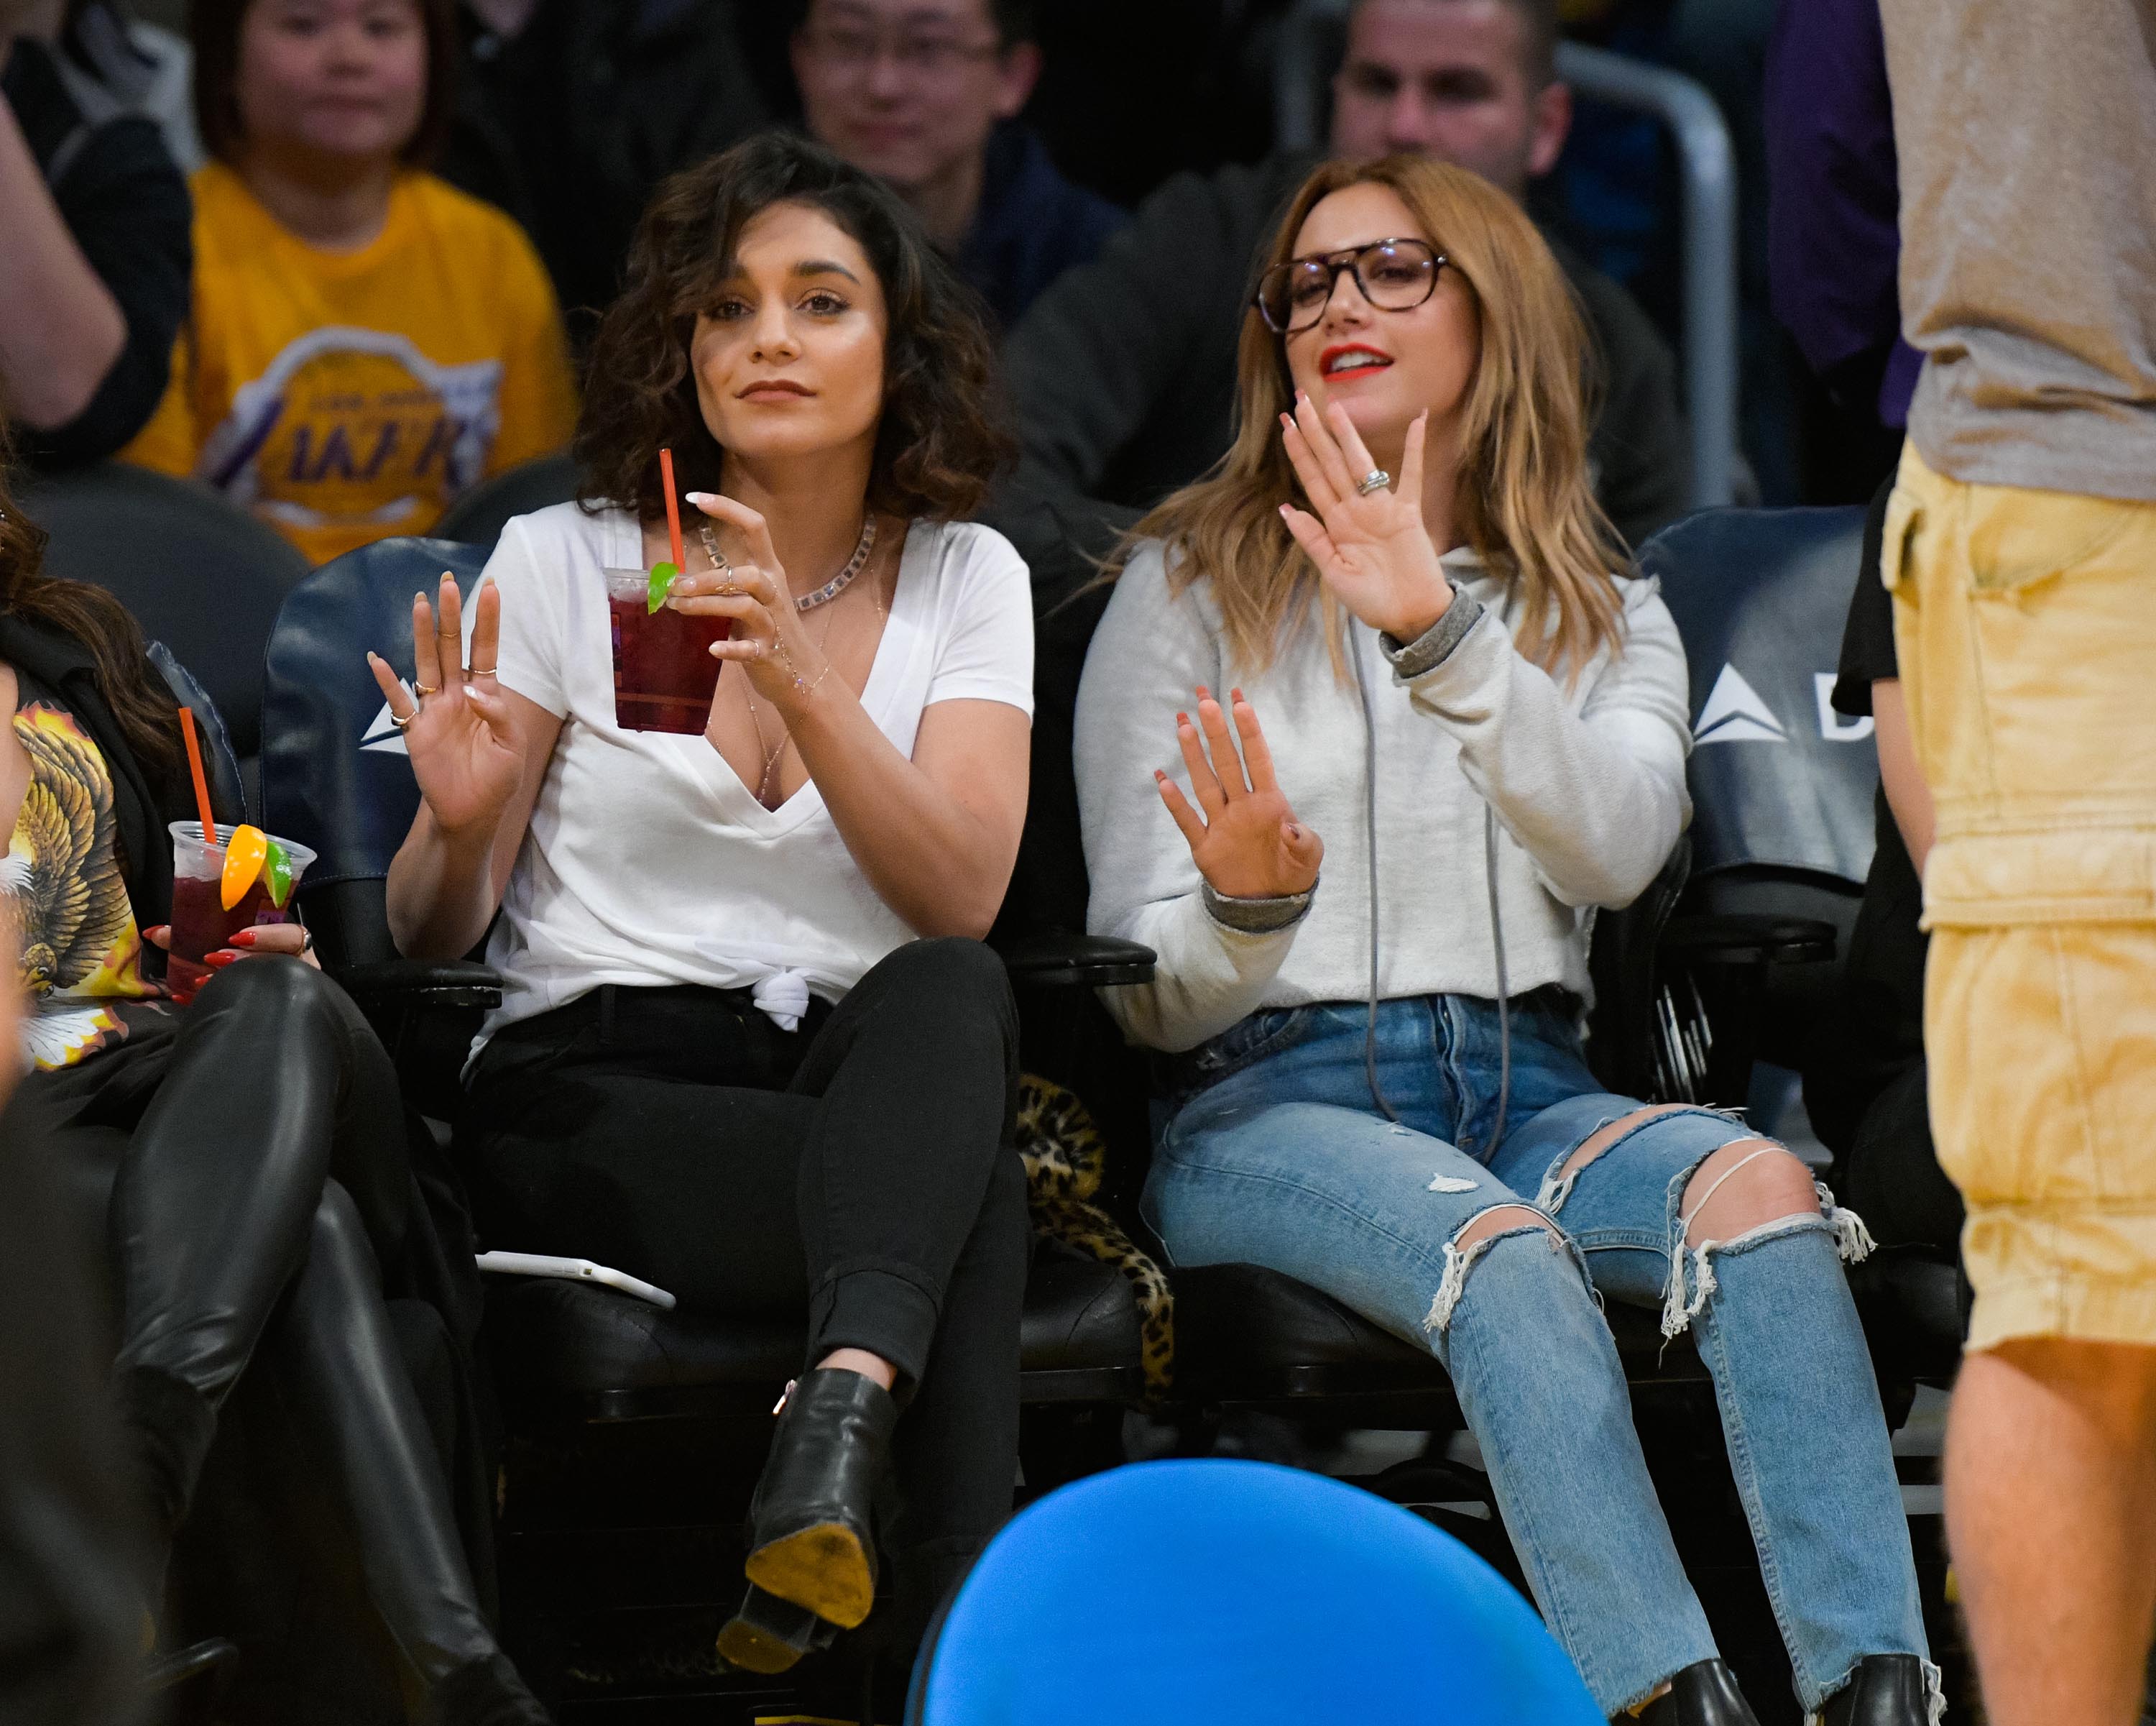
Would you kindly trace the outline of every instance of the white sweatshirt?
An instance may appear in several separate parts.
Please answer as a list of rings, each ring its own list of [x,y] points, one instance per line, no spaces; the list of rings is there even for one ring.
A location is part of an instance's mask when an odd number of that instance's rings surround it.
[[[1262,1008],[1365,999],[1370,982],[1371,911],[1364,799],[1372,760],[1354,676],[1337,681],[1314,616],[1263,675],[1231,669],[1209,585],[1202,579],[1171,599],[1160,547],[1152,544],[1132,557],[1091,645],[1076,709],[1075,767],[1091,886],[1089,929],[1147,943],[1160,955],[1154,984],[1103,990],[1103,999],[1133,1041],[1171,1051],[1190,1049]],[[1626,641],[1619,656],[1599,653],[1569,688],[1519,654],[1501,619],[1506,588],[1463,548],[1442,559],[1457,589],[1452,634],[1478,605],[1481,614],[1422,676],[1396,675],[1371,629],[1351,625],[1375,719],[1379,998],[1449,993],[1494,999],[1499,992],[1486,872],[1485,809],[1497,814],[1497,880],[1508,989],[1516,995],[1550,983],[1589,995],[1588,948],[1594,907],[1625,906],[1650,884],[1690,817],[1684,766],[1690,745],[1686,663],[1678,632],[1651,579],[1620,580]],[[1151,777],[1157,765],[1184,781],[1173,716],[1193,707],[1199,683],[1222,695],[1239,686],[1255,706],[1292,809],[1325,842],[1322,880],[1304,917],[1267,933],[1228,927],[1208,908],[1199,876]]]

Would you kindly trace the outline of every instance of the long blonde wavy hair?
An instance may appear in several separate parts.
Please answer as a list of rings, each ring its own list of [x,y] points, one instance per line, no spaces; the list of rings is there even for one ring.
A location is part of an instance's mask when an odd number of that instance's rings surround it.
[[[1369,162],[1331,162],[1315,169],[1289,204],[1260,270],[1290,261],[1301,224],[1322,198],[1353,185],[1374,182],[1393,189],[1474,295],[1481,334],[1481,354],[1461,414],[1456,516],[1468,544],[1512,590],[1512,624],[1522,652],[1553,674],[1574,677],[1598,648],[1621,649],[1621,605],[1611,573],[1630,567],[1623,542],[1593,496],[1587,470],[1586,328],[1568,282],[1533,223],[1512,200],[1473,172],[1425,157],[1399,154]],[[1252,673],[1267,669],[1317,604],[1337,675],[1346,677],[1342,609],[1277,513],[1283,501],[1309,508],[1282,444],[1279,417],[1294,401],[1282,340],[1249,307],[1239,339],[1238,432],[1231,449],[1208,475],[1165,499],[1132,529],[1107,563],[1109,575],[1118,575],[1141,540],[1164,541],[1172,592],[1209,578],[1233,660]]]

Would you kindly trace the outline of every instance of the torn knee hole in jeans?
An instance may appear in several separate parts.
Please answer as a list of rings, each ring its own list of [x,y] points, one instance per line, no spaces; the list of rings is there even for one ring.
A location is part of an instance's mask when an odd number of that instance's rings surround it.
[[[1661,1323],[1661,1333],[1666,1341],[1676,1339],[1700,1315],[1719,1286],[1710,1254],[1727,1256],[1788,1235],[1822,1230],[1834,1235],[1838,1256],[1845,1263],[1861,1262],[1876,1245],[1861,1218],[1835,1204],[1831,1192],[1821,1183],[1815,1183],[1820,1209],[1772,1218],[1726,1241],[1702,1240],[1695,1246],[1679,1239],[1670,1254],[1671,1271]],[[1693,1266],[1688,1289],[1686,1261],[1688,1254]]]
[[[1468,1275],[1490,1249],[1501,1241],[1537,1230],[1548,1235],[1552,1252],[1562,1251],[1567,1242],[1551,1221],[1525,1205],[1516,1204],[1491,1207],[1470,1219],[1445,1246],[1441,1281],[1422,1326],[1425,1333],[1434,1337],[1445,1333],[1465,1290]],[[1522,1220],[1477,1230],[1490,1220],[1516,1214]]]
[[[1583,1171],[1663,1116],[1682,1114],[1707,1116],[1742,1125],[1743,1117],[1737,1112],[1696,1104],[1658,1104],[1599,1121],[1591,1132],[1552,1164],[1543,1179],[1534,1201],[1537,1206],[1555,1215],[1562,1209]]]

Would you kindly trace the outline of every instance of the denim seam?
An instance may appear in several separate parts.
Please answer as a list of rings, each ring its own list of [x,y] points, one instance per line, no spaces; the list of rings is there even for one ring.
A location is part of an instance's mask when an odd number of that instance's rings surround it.
[[[1785,1590],[1769,1531],[1765,1526],[1758,1473],[1743,1415],[1735,1396],[1726,1390],[1730,1364],[1725,1341],[1710,1316],[1704,1318],[1697,1339],[1715,1386],[1727,1447],[1770,1606],[1786,1651],[1791,1654],[1794,1674],[1801,1703],[1809,1711],[1820,1708],[1825,1698],[1804,1672],[1796,1669],[1795,1652],[1800,1645],[1784,1603]]]
[[[1572,1626],[1563,1600],[1548,1585],[1551,1580],[1539,1555],[1546,1549],[1525,1504],[1513,1503],[1502,1506],[1508,1534],[1512,1538],[1515,1549],[1532,1569],[1533,1592],[1544,1616],[1568,1657],[1578,1663],[1575,1651],[1582,1646]],[[1481,1358],[1478,1340],[1471,1327],[1466,1343],[1479,1365]],[[1486,1382],[1479,1369],[1474,1382]]]
[[[1373,1232],[1424,1261],[1426,1266],[1430,1255],[1424,1245],[1402,1236],[1384,1225],[1380,1220],[1342,1202],[1336,1194],[1306,1183],[1281,1175],[1224,1167],[1219,1164],[1186,1164],[1209,1176],[1262,1184],[1283,1188],[1305,1195],[1370,1229]],[[1173,1164],[1181,1161],[1163,1147],[1163,1160]],[[1440,1258],[1439,1275],[1442,1277],[1442,1261]]]

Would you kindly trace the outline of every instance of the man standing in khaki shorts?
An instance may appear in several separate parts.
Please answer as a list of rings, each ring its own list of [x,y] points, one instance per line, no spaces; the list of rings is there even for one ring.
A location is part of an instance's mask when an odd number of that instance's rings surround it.
[[[1926,356],[1882,552],[1912,728],[1938,815],[1925,879],[1930,1108],[1942,1161],[1968,1201],[1964,1260],[1977,1298],[1947,1446],[1948,1523],[1990,1719],[1999,1726],[2123,1726],[2136,1719],[2156,1605],[2156,0],[1882,0],[1902,185],[1903,326]]]

